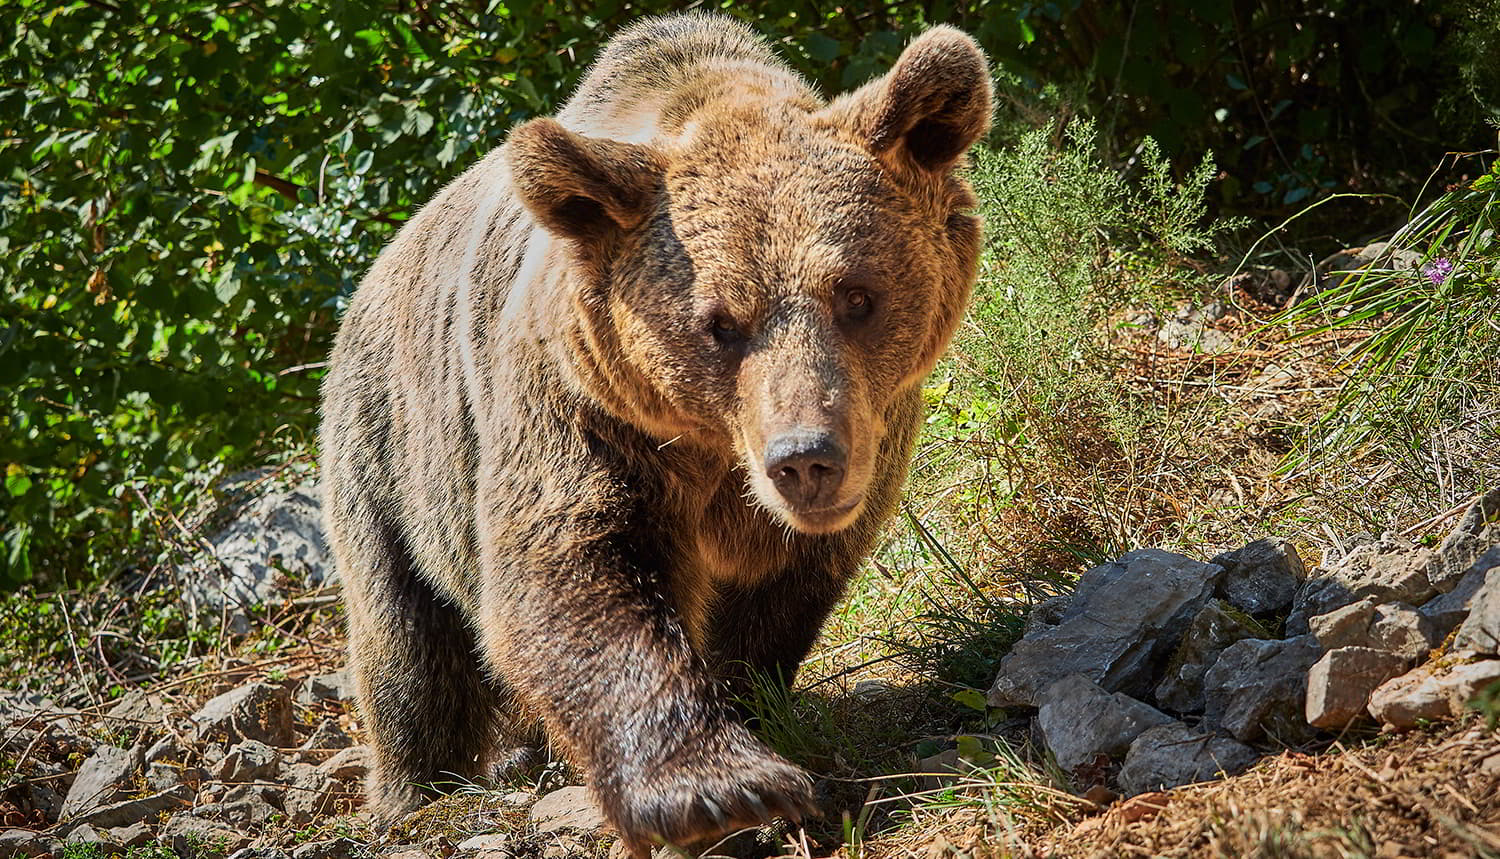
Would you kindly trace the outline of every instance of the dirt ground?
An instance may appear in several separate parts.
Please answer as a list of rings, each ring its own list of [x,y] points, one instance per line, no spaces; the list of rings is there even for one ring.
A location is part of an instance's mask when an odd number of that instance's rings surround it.
[[[1381,738],[1360,748],[1338,747],[1320,756],[1290,752],[1266,759],[1245,774],[1227,780],[1143,795],[1110,806],[1107,810],[1039,832],[1033,829],[997,839],[995,823],[975,814],[964,836],[919,847],[909,843],[891,854],[1102,859],[1113,857],[1315,858],[1442,859],[1500,856],[1500,733],[1475,718],[1463,723]]]

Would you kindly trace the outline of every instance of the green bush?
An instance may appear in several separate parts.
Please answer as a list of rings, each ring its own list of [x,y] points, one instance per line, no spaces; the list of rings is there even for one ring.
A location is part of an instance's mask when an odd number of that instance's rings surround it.
[[[1194,271],[1179,264],[1186,255],[1210,251],[1227,222],[1204,226],[1205,198],[1216,173],[1208,157],[1179,184],[1170,179],[1170,165],[1149,139],[1140,144],[1142,176],[1132,181],[1105,163],[1091,123],[1076,122],[1060,133],[1046,129],[1027,134],[1009,151],[978,151],[973,177],[986,225],[985,256],[970,315],[927,393],[932,409],[915,471],[919,493],[942,494],[946,515],[939,527],[965,549],[954,553],[969,564],[997,511],[1018,506],[1034,516],[1042,497],[1113,483],[1146,431],[1160,426],[1159,411],[1120,383],[1121,354],[1110,346],[1113,325],[1122,323],[1125,308],[1160,305],[1168,298],[1199,294],[1205,284]],[[1121,549],[1119,536],[1099,522],[1077,522],[1074,529],[1040,527],[1036,542],[1050,542],[1063,553],[1090,562]],[[997,554],[985,568],[1012,563],[1024,553],[996,545]]]

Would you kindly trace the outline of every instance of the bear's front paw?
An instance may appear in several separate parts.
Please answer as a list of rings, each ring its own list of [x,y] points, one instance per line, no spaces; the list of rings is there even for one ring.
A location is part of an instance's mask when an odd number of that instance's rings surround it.
[[[648,856],[652,845],[662,843],[685,846],[703,843],[739,829],[765,824],[778,817],[793,821],[820,813],[813,797],[811,779],[803,770],[762,747],[747,735],[740,741],[693,750],[686,749],[655,768],[635,784],[620,784],[618,796],[604,798],[628,851],[636,859]]]

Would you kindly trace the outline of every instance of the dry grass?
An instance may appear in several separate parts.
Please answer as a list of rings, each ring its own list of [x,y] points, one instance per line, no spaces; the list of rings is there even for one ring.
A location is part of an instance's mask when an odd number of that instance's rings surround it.
[[[1068,857],[1346,857],[1500,857],[1500,735],[1476,722],[1430,733],[1415,733],[1384,743],[1315,756],[1287,753],[1268,759],[1238,778],[1139,797],[1069,827],[1060,827],[1038,843],[1041,855]]]

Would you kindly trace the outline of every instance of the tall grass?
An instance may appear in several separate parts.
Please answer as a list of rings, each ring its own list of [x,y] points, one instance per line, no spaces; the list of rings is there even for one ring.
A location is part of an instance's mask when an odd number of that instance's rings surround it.
[[[1288,326],[1295,338],[1335,332],[1365,334],[1341,356],[1342,386],[1329,411],[1289,463],[1289,467],[1348,459],[1370,450],[1410,447],[1433,433],[1472,423],[1489,437],[1480,444],[1499,442],[1493,406],[1500,391],[1500,160],[1494,160],[1488,172],[1472,182],[1452,188],[1411,217],[1372,264],[1357,271],[1332,273],[1331,284],[1302,304],[1280,314],[1273,322]],[[1397,261],[1420,259],[1414,266]]]

